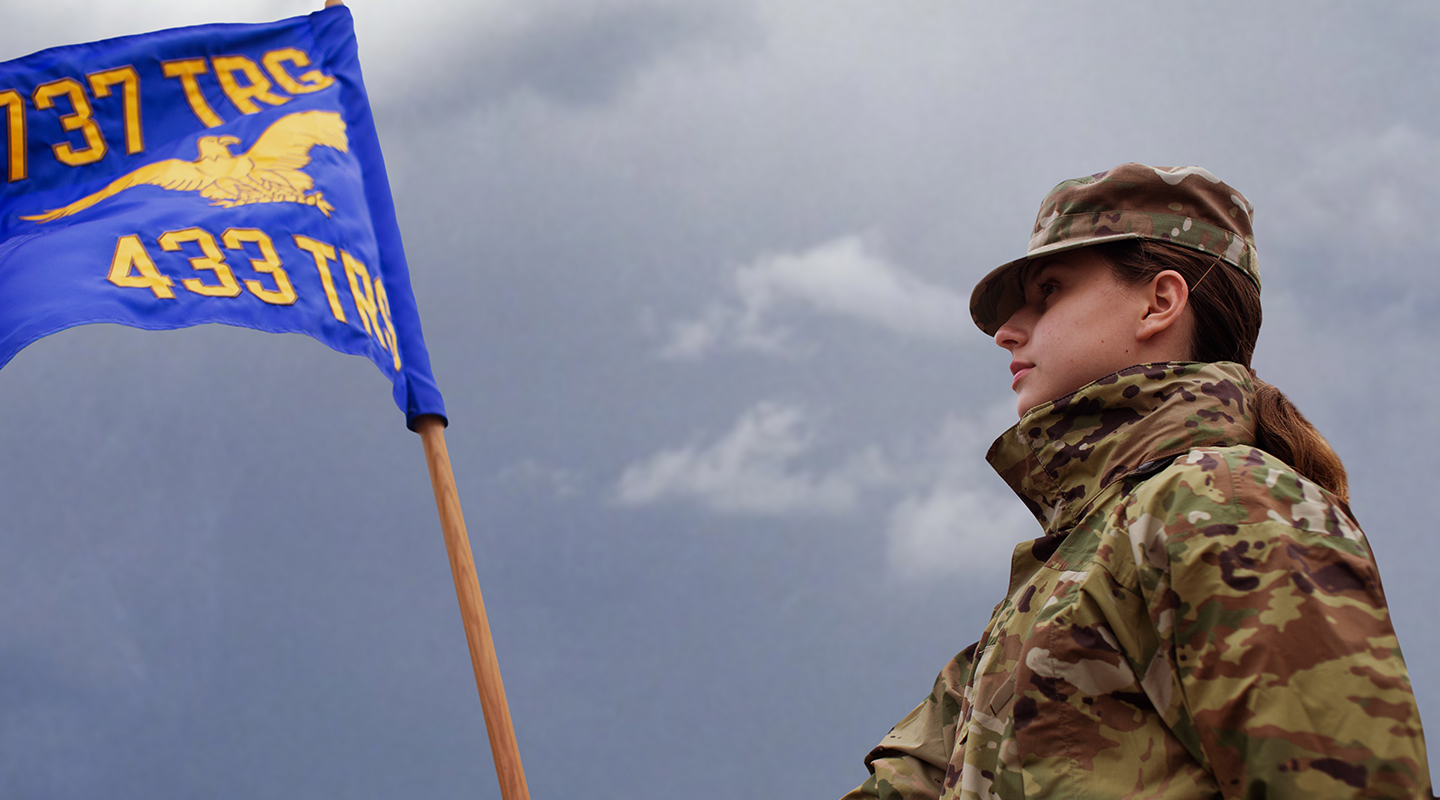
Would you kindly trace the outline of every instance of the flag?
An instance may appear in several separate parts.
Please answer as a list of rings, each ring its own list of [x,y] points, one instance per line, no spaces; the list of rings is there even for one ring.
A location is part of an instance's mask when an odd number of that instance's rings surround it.
[[[77,325],[104,321],[160,331],[211,322],[312,336],[338,351],[369,357],[393,383],[395,399],[413,430],[418,415],[444,413],[443,400],[432,376],[381,153],[360,71],[350,11],[339,5],[310,15],[266,24],[218,24],[175,29],[50,49],[0,64],[0,364],[40,337]]]

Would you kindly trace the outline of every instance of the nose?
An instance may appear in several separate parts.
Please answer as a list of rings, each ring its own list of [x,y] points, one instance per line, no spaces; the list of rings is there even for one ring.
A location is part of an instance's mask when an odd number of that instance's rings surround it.
[[[1007,350],[1011,350],[1024,344],[1028,341],[1028,336],[1020,320],[1021,312],[1016,312],[997,330],[994,339],[997,345]]]

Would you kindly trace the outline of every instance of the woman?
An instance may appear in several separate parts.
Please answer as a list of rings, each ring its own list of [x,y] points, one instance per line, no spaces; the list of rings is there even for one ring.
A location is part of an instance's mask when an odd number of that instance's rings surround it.
[[[1125,164],[1105,173],[1061,183],[1043,201],[1027,255],[986,275],[972,295],[972,317],[1009,354],[1021,421],[994,443],[987,458],[1042,524],[1045,535],[1016,548],[1008,592],[979,640],[946,665],[929,696],[865,758],[873,775],[846,798],[1230,798],[1429,797],[1430,781],[1418,713],[1368,543],[1348,511],[1345,469],[1330,447],[1278,390],[1257,379],[1249,364],[1260,326],[1259,280],[1248,201],[1205,170]]]

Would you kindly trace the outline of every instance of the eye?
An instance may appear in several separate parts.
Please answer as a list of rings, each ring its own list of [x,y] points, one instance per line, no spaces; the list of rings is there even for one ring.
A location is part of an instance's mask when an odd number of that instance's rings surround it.
[[[1058,282],[1052,280],[1048,280],[1038,285],[1037,290],[1038,297],[1043,300],[1047,298],[1060,288]]]

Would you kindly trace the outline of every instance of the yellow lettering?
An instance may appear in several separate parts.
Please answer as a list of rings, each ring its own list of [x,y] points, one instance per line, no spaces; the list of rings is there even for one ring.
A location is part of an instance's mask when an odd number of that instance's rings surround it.
[[[27,178],[26,128],[24,97],[14,90],[0,91],[0,106],[6,107],[7,130],[8,182],[15,182]]]
[[[159,272],[155,264],[137,235],[132,234],[118,238],[116,247],[107,279],[115,286],[123,288],[142,288],[151,290],[156,298],[174,299],[175,295],[171,288],[173,281]],[[132,275],[132,270],[139,273]]]
[[[343,323],[347,321],[335,288],[328,262],[335,260],[336,252],[333,246],[302,235],[291,234],[297,247],[312,254],[334,318]]]
[[[204,58],[193,58],[162,62],[163,72],[166,78],[179,78],[187,101],[196,117],[208,128],[220,127],[224,122],[208,103],[198,83],[196,76],[205,74],[209,71]]]
[[[222,241],[227,249],[244,251],[244,243],[256,243],[262,255],[261,259],[250,259],[251,268],[258,273],[267,273],[273,276],[276,286],[275,290],[267,289],[260,281],[247,279],[244,283],[247,289],[266,303],[277,305],[293,305],[298,298],[286,271],[284,270],[269,236],[259,229],[243,229],[231,228],[222,233]]]
[[[257,114],[261,109],[253,101],[258,99],[272,106],[279,106],[293,98],[276,95],[271,92],[272,85],[258,66],[251,60],[243,56],[218,56],[211,60],[222,89],[233,105],[244,114]],[[240,86],[235,77],[237,72],[243,73],[248,82],[246,86]]]
[[[133,155],[144,151],[143,134],[141,125],[139,76],[133,66],[128,65],[89,74],[88,78],[91,89],[96,98],[110,97],[112,85],[122,84],[122,92],[127,154]]]
[[[54,98],[65,95],[74,111],[61,117],[62,128],[66,131],[81,130],[86,141],[86,147],[76,151],[69,141],[51,145],[57,161],[72,167],[93,163],[102,159],[108,148],[102,132],[93,118],[92,110],[83,86],[73,78],[63,78],[39,86],[34,90],[33,99],[36,109],[49,109],[54,107]]]
[[[294,48],[267,51],[262,58],[262,62],[268,72],[283,89],[292,94],[301,94],[319,91],[333,84],[335,79],[317,69],[302,73],[298,79],[285,69],[284,62],[289,62],[299,67],[310,67],[311,61],[304,51]]]
[[[190,242],[199,243],[203,256],[188,258],[193,270],[213,270],[218,280],[218,284],[206,284],[197,278],[188,278],[181,281],[185,288],[194,293],[210,297],[235,297],[241,293],[241,289],[211,234],[200,228],[192,227],[180,230],[167,232],[158,239],[161,249],[170,252],[180,252],[183,243]]]
[[[368,271],[363,263],[355,259],[346,251],[342,249],[340,253],[355,305],[367,334],[380,339],[381,347],[385,348],[387,343],[384,336],[380,331],[376,317],[377,309]]]
[[[398,373],[402,365],[398,347],[398,341],[392,319],[388,297],[380,278],[376,278],[374,282],[375,296],[381,316],[385,324],[386,333],[381,335],[382,342],[388,336],[390,347],[388,348],[392,354],[395,368]]]

